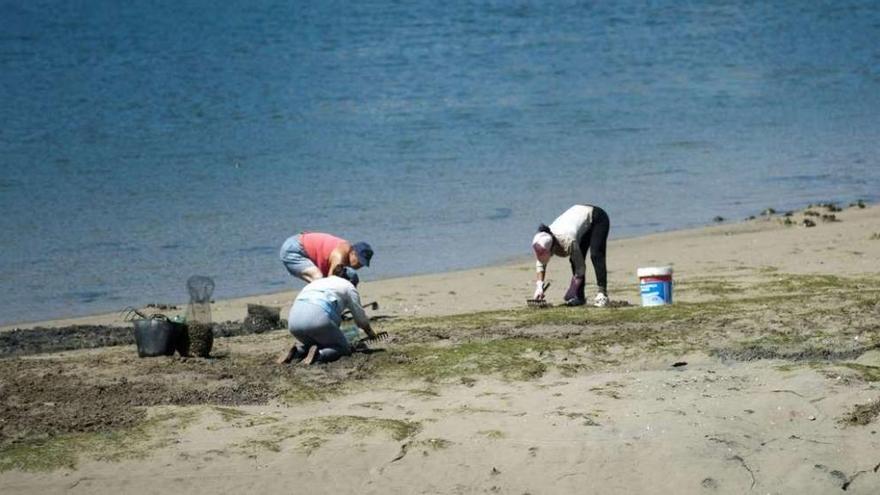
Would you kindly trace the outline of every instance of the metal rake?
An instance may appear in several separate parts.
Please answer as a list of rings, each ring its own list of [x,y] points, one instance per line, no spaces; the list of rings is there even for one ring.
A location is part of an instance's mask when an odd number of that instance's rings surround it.
[[[544,299],[527,299],[526,302],[528,307],[541,309],[546,308],[552,307],[553,305]],[[549,287],[551,282],[544,282],[542,291],[546,291]]]
[[[386,341],[390,338],[390,334],[386,331],[382,331],[377,333],[375,337],[365,337],[359,340],[357,344],[362,344],[380,342]]]
[[[531,299],[527,299],[526,302],[528,307],[541,309],[548,308],[552,307],[552,304],[545,300]]]

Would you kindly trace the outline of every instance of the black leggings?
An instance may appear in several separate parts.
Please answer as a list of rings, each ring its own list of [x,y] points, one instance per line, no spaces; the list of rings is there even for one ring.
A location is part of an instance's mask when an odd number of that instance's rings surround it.
[[[601,208],[594,206],[593,210],[592,223],[577,241],[581,252],[586,257],[588,250],[595,273],[599,292],[607,294],[606,246],[610,228],[610,220],[606,212]],[[570,260],[573,274],[576,268],[573,260]]]

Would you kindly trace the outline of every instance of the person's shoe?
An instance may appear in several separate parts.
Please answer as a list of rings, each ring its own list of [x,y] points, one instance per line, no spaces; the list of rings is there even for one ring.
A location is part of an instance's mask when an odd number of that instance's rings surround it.
[[[606,307],[609,303],[609,299],[606,295],[602,293],[598,293],[595,298],[593,305],[596,307]]]
[[[315,360],[318,354],[318,347],[315,345],[310,346],[306,355],[301,362],[302,365],[307,366],[311,365]]]
[[[584,305],[586,301],[584,299],[574,298],[570,298],[572,299],[567,299],[564,304],[567,306],[580,306]]]

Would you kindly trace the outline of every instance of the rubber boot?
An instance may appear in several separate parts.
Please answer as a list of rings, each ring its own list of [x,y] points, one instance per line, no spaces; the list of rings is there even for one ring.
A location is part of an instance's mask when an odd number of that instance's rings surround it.
[[[585,304],[585,276],[573,276],[569,287],[564,297],[565,304],[571,306],[576,306]]]

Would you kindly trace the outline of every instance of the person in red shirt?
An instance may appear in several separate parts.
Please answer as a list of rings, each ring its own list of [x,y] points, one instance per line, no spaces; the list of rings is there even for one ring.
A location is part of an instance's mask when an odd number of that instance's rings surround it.
[[[302,232],[287,239],[281,247],[280,256],[281,261],[290,274],[308,283],[333,275],[341,276],[346,267],[357,269],[369,265],[374,252],[367,242],[359,242],[352,244],[345,240],[326,233],[310,232]]]

